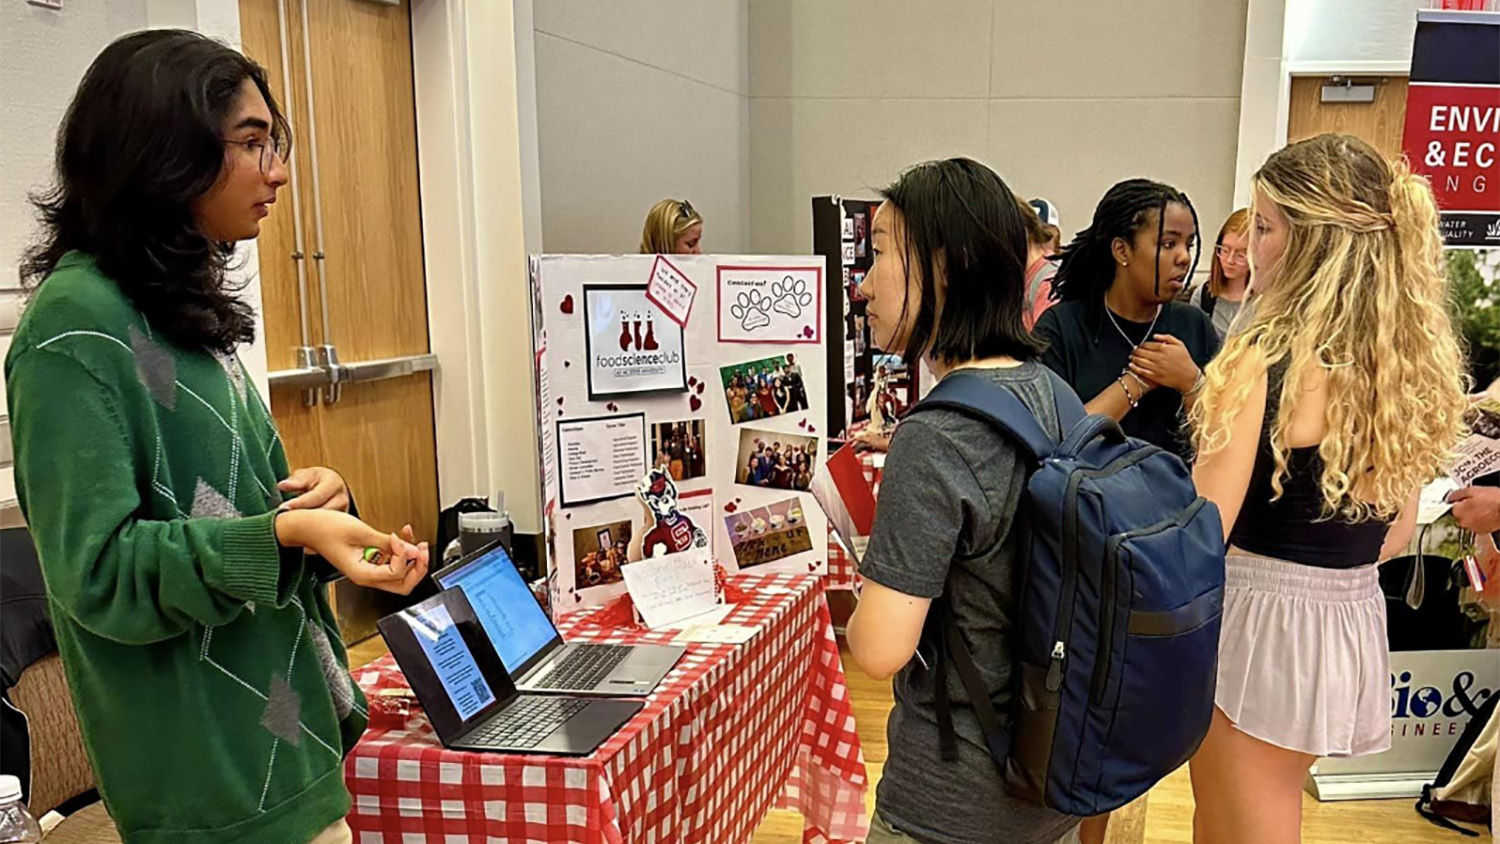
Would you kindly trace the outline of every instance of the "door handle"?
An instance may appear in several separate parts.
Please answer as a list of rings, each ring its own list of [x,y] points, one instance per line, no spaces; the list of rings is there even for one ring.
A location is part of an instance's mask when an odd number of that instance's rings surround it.
[[[434,353],[421,354],[347,363],[339,363],[335,354],[331,362],[268,373],[268,380],[273,389],[326,390],[347,383],[376,381],[410,376],[421,372],[434,371],[438,368],[438,358]]]

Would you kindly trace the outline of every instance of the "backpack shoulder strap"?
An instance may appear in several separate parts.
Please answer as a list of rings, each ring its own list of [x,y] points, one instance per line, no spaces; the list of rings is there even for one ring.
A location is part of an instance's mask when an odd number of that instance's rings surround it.
[[[1009,434],[1038,462],[1054,454],[1059,446],[1058,441],[1041,427],[1032,411],[1011,391],[977,374],[960,372],[949,375],[936,385],[926,398],[913,408],[913,412],[936,408],[952,409],[990,422]],[[1087,416],[1084,406],[1070,387],[1059,376],[1044,367],[1052,383],[1056,411],[1062,431],[1069,431]]]

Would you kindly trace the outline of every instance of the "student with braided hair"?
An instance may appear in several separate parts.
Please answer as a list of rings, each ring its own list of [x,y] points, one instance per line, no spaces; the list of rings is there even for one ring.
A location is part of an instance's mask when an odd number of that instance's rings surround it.
[[[1089,411],[1118,419],[1127,434],[1187,457],[1190,447],[1183,426],[1183,412],[1201,386],[1202,370],[1218,351],[1219,341],[1210,319],[1198,308],[1175,300],[1190,279],[1198,257],[1197,215],[1187,196],[1171,186],[1144,179],[1131,179],[1112,186],[1097,206],[1091,224],[1063,248],[1052,296],[1060,303],[1039,316],[1034,332],[1049,345],[1042,359],[1085,399]]]

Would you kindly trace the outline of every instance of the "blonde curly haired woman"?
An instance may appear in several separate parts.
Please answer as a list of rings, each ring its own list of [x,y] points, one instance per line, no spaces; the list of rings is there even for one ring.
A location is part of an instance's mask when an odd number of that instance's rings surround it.
[[[663,199],[655,204],[648,213],[644,224],[640,250],[640,254],[701,254],[701,242],[703,227],[703,218],[687,200]]]
[[[1201,844],[1283,844],[1300,841],[1301,784],[1315,758],[1375,754],[1390,747],[1389,686],[1384,602],[1374,564],[1408,543],[1414,525],[1416,492],[1436,475],[1463,432],[1466,370],[1448,312],[1438,217],[1429,185],[1401,163],[1391,164],[1364,142],[1350,136],[1324,135],[1281,149],[1256,173],[1250,250],[1257,291],[1257,308],[1206,371],[1206,384],[1192,412],[1199,457],[1193,475],[1201,493],[1219,505],[1230,541],[1214,722],[1190,769],[1196,802],[1195,841]]]

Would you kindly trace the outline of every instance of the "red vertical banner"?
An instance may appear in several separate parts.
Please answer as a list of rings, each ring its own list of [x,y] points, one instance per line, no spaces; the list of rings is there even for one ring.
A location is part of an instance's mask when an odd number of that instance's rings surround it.
[[[1476,11],[1419,12],[1403,136],[1403,150],[1414,170],[1429,177],[1440,209],[1445,240],[1451,246],[1500,246],[1500,13]]]

